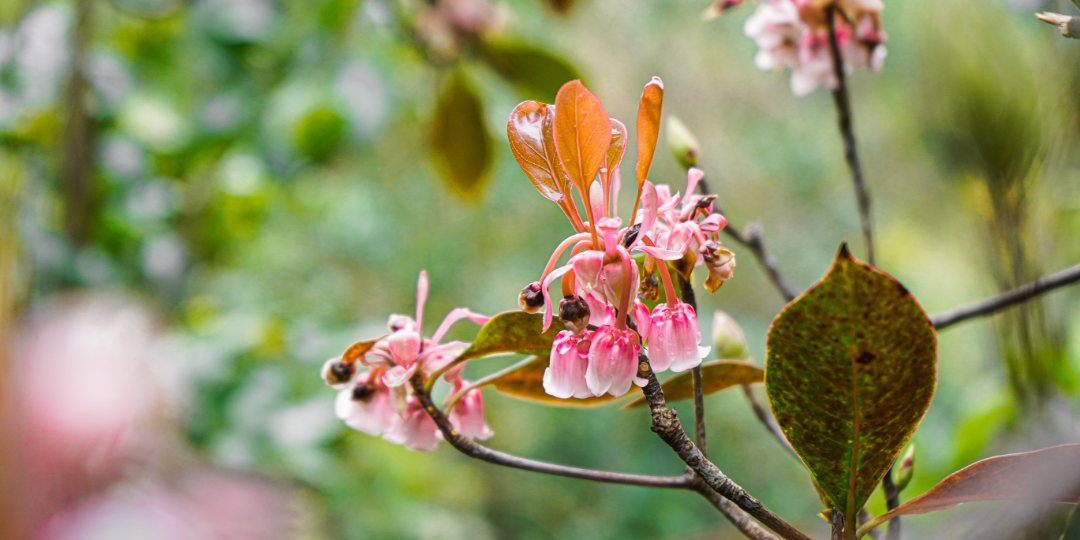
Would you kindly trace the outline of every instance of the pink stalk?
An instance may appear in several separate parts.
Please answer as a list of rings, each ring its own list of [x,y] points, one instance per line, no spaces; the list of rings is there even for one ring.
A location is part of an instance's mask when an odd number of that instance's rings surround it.
[[[631,266],[634,264],[628,251],[622,246],[618,244],[617,248],[621,257],[621,262],[624,275],[622,293],[615,326],[617,330],[622,330],[626,328],[627,309],[631,300],[633,274]]]
[[[560,243],[553,253],[543,271],[540,279],[541,283],[554,268],[559,258],[566,248],[574,243],[589,239],[590,237],[589,233],[581,232],[568,237]]]
[[[673,308],[675,306],[676,300],[675,292],[666,262],[662,260],[656,260],[659,271],[664,287],[666,304],[669,308]],[[643,241],[650,246],[656,245],[649,239],[644,237]]]
[[[428,275],[424,269],[420,273],[417,284],[417,298],[416,315],[415,319],[416,323],[416,330],[417,335],[421,335],[421,326],[424,307],[428,293],[429,287],[429,282]]]

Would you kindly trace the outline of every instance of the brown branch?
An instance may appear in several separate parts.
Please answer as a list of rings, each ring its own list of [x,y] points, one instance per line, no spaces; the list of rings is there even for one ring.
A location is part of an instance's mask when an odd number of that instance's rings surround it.
[[[834,71],[837,81],[837,86],[832,93],[838,116],[838,124],[842,137],[845,150],[845,157],[852,176],[861,225],[867,253],[867,260],[872,267],[875,263],[872,229],[871,204],[856,146],[852,122],[850,98],[846,82],[846,74],[839,47],[835,25],[837,13],[837,9],[834,3],[827,8],[826,13]]]
[[[516,456],[487,448],[460,434],[441,410],[434,405],[429,393],[425,390],[422,376],[418,373],[411,381],[414,392],[425,410],[434,421],[446,440],[455,448],[468,456],[501,466],[559,476],[589,480],[606,483],[664,488],[688,489],[691,482],[690,476],[649,476],[601,471],[565,466]]]
[[[651,368],[647,357],[643,354],[639,354],[638,377],[648,381],[643,390],[650,407],[652,420],[652,430],[679,455],[682,460],[711,488],[786,540],[810,540],[808,536],[796,529],[771,511],[729,478],[714,464],[707,460],[686,434],[674,411],[668,408],[660,384]]]
[[[425,386],[421,374],[416,374],[410,382],[414,392],[427,413],[436,424],[446,441],[463,454],[492,464],[551,475],[615,484],[690,490],[701,494],[741,532],[752,540],[779,540],[774,536],[760,528],[747,514],[715,492],[692,473],[679,476],[649,476],[599,471],[559,465],[512,455],[487,448],[460,434],[445,415],[433,402]]]
[[[900,505],[899,495],[900,491],[895,484],[893,478],[893,469],[891,466],[882,479],[881,483],[886,502],[887,510],[891,511]],[[901,536],[901,520],[898,516],[889,521],[889,527],[886,536],[886,540],[900,540]]]
[[[843,540],[844,536],[844,523],[842,515],[836,508],[832,508],[831,515],[831,534],[830,536],[831,540]]]
[[[710,502],[720,512],[741,532],[747,537],[753,540],[779,540],[776,536],[759,526],[752,518],[733,503],[716,492],[698,477],[694,476],[690,486],[691,490],[695,491]]]
[[[695,442],[703,455],[707,456],[706,430],[701,370],[700,365],[692,368],[692,378],[694,398]],[[691,306],[696,314],[697,310],[696,298],[692,284],[692,279],[685,279],[679,274],[678,279],[680,287],[680,292],[683,302]]]
[[[93,218],[94,174],[93,144],[94,126],[87,110],[87,101],[90,87],[86,75],[86,63],[92,32],[93,0],[80,0],[75,3],[75,10],[72,35],[72,58],[65,99],[67,109],[61,183],[64,187],[65,215],[65,226],[68,238],[73,246],[80,246],[86,243]]]
[[[1050,291],[1080,281],[1080,264],[1064,270],[988,299],[932,316],[931,321],[938,331],[968,319],[992,314]]]

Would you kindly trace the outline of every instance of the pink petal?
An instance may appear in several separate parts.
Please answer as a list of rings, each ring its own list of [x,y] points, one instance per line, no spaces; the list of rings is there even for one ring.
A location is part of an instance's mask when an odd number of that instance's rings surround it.
[[[428,295],[429,287],[429,280],[426,271],[422,270],[419,275],[417,286],[417,300],[416,315],[415,319],[416,323],[416,331],[420,333],[424,306]]]
[[[438,344],[450,328],[454,324],[462,319],[467,318],[471,321],[481,326],[487,323],[491,318],[474,313],[466,308],[455,308],[443,320],[431,339],[432,344]]]
[[[549,290],[551,283],[557,278],[570,271],[573,266],[568,265],[555,269],[546,277],[541,285],[541,289],[543,294],[545,310],[543,322],[543,331],[546,332],[550,325],[553,318],[552,305]]]

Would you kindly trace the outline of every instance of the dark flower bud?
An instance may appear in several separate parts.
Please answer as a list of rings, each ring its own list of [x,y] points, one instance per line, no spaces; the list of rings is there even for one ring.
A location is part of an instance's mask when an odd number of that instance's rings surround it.
[[[579,333],[587,328],[590,317],[590,310],[588,304],[583,298],[576,296],[569,296],[560,301],[560,307],[559,316],[565,327],[575,333]]]
[[[641,281],[639,293],[639,298],[642,300],[659,300],[659,281],[657,275],[655,274],[644,275]]]
[[[364,384],[357,384],[352,391],[352,400],[360,402],[366,402],[374,395],[375,391],[370,385]]]
[[[539,282],[533,282],[523,288],[519,295],[518,302],[519,309],[527,313],[537,313],[544,304],[544,300],[540,284]]]
[[[356,367],[354,363],[344,361],[339,358],[334,358],[327,361],[322,368],[321,374],[325,382],[332,387],[337,387],[347,384],[356,373]]]
[[[638,235],[640,232],[641,224],[637,223],[628,228],[623,238],[622,243],[623,247],[629,248],[632,243],[636,240]]]

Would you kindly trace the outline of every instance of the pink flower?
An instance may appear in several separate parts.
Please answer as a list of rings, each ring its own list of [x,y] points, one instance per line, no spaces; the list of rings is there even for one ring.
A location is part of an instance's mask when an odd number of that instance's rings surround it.
[[[580,398],[588,397],[594,395],[586,383],[586,372],[589,360],[589,353],[593,332],[586,330],[579,335],[569,331],[563,331],[556,335],[551,351],[549,367],[545,371],[543,378],[543,387],[548,394],[561,399],[566,399],[571,397]]]
[[[397,444],[402,444],[409,450],[428,452],[433,452],[437,447],[442,435],[434,421],[423,408],[419,401],[414,397],[410,397],[397,428],[383,436],[388,440]]]
[[[352,386],[339,391],[335,399],[335,415],[351,428],[371,436],[381,436],[396,431],[401,420],[394,404],[394,400],[403,401],[405,392],[402,388],[392,388],[381,382],[381,370],[377,368],[357,375]]]
[[[609,392],[614,397],[620,397],[627,392],[636,375],[638,362],[637,355],[640,348],[640,340],[637,334],[629,329],[619,329],[614,326],[605,326],[595,331],[588,354],[588,365],[585,376],[588,389],[597,397]]]
[[[648,340],[650,364],[655,372],[661,372],[670,369],[675,372],[681,372],[699,365],[702,359],[707,353],[708,349],[701,350],[698,346],[701,340],[701,336],[695,310],[689,305],[678,300],[673,307],[663,304],[658,305],[653,312]]]
[[[488,439],[495,434],[486,423],[483,396],[482,391],[478,388],[469,391],[453,406],[449,414],[450,423],[465,437],[482,440]],[[450,396],[467,386],[468,381],[458,378],[452,386]]]

